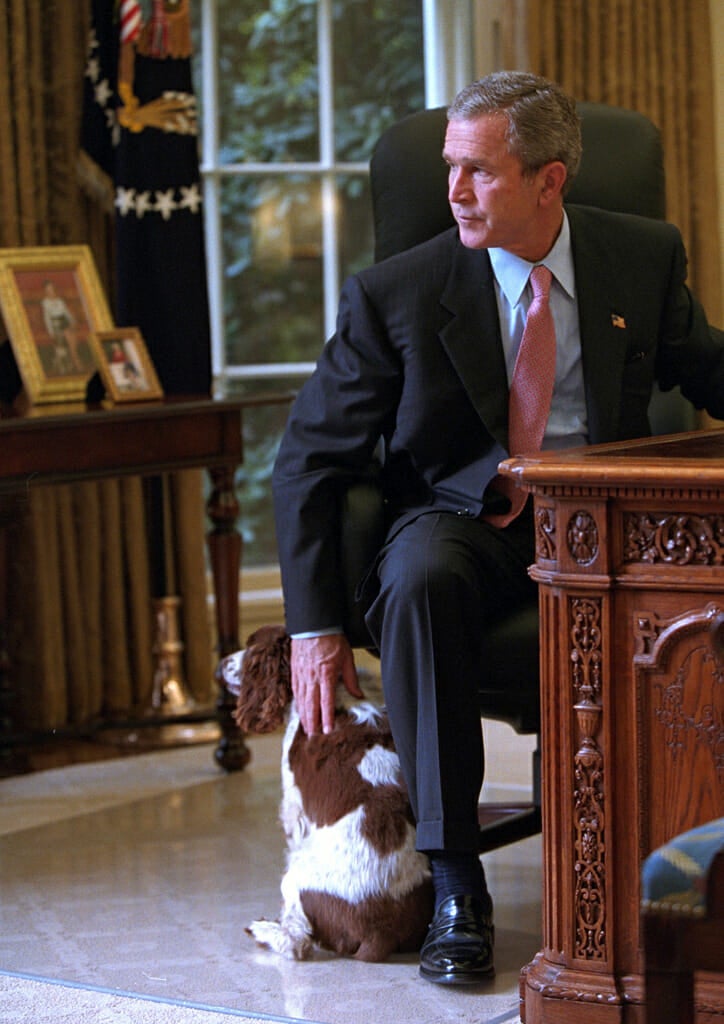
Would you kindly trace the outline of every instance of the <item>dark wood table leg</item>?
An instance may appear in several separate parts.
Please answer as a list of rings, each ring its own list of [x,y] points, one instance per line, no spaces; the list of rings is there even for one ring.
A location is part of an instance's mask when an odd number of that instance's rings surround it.
[[[6,537],[4,528],[0,522],[0,777],[14,773],[12,747],[12,706],[13,696],[9,678],[9,658],[6,640],[6,560],[5,556],[6,546]]]
[[[242,538],[236,526],[240,508],[235,491],[233,465],[209,469],[213,489],[207,503],[207,512],[213,525],[207,537],[214,586],[218,643],[218,654],[220,659],[239,649],[239,579],[242,551]],[[217,705],[217,711],[222,735],[215,753],[215,760],[226,772],[241,770],[250,761],[250,753],[241,731],[231,717],[237,701],[219,679],[220,690]]]
[[[6,527],[16,516],[16,507],[12,499],[6,497],[0,506],[0,778],[28,772],[29,768],[27,756],[18,752],[14,717],[16,697],[11,678],[11,665],[7,642],[7,542]]]

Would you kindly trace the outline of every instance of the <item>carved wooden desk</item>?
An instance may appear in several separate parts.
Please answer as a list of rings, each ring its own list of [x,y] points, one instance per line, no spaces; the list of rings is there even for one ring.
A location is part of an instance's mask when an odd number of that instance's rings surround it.
[[[724,666],[711,637],[724,627],[724,431],[719,430],[507,460],[503,470],[535,495],[536,562],[531,571],[540,591],[543,789],[544,946],[521,975],[522,1016],[526,1024],[605,1024],[643,1022],[643,970],[639,907],[640,865],[647,854],[676,834],[724,814]],[[704,976],[697,985],[698,1024],[724,1021],[724,973]]]
[[[240,509],[234,492],[234,471],[242,459],[242,408],[261,401],[253,398],[219,401],[206,399],[190,400],[169,398],[163,401],[95,409],[82,406],[75,411],[52,411],[38,415],[0,417],[0,492],[9,493],[38,485],[129,474],[151,474],[204,466],[211,476],[212,490],[206,506],[213,527],[207,537],[215,591],[219,654],[223,656],[238,648],[238,591],[242,541],[235,524]],[[231,696],[223,693],[218,704],[222,738],[216,754],[217,761],[228,770],[243,767],[249,756],[242,737],[230,717]],[[0,679],[0,691],[12,683]],[[0,756],[4,740],[0,726]],[[0,601],[0,618],[4,611]]]

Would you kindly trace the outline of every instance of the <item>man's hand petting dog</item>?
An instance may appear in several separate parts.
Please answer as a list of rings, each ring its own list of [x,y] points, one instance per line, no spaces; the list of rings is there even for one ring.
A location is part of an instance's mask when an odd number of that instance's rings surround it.
[[[327,734],[333,731],[335,719],[335,694],[340,680],[352,697],[360,698],[365,697],[359,686],[351,647],[343,634],[332,634],[306,638],[293,638],[291,644],[291,664],[292,686],[295,702],[302,726],[306,734],[310,736],[320,732]]]

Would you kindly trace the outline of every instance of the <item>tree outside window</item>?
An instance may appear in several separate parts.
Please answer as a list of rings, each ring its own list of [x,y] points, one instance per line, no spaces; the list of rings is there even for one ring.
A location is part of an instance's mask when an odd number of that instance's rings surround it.
[[[219,389],[231,394],[296,388],[308,373],[331,329],[341,280],[372,261],[373,243],[367,164],[377,137],[393,122],[424,106],[422,0],[198,0],[196,7],[196,63],[202,122],[212,117],[214,132],[204,132],[203,168],[207,201],[207,247],[212,255],[210,289],[215,335],[215,372]],[[288,407],[276,405],[248,415],[245,460],[240,483],[244,497],[245,566],[276,561],[267,482]],[[215,38],[203,35],[211,24]]]

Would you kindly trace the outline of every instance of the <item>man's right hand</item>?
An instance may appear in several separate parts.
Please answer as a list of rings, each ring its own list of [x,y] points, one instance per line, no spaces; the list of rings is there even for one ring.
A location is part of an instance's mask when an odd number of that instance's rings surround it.
[[[302,726],[308,736],[319,732],[330,733],[334,728],[335,698],[336,688],[341,680],[351,695],[362,699],[364,695],[359,686],[351,648],[343,633],[306,638],[291,638],[291,665],[292,687]]]

